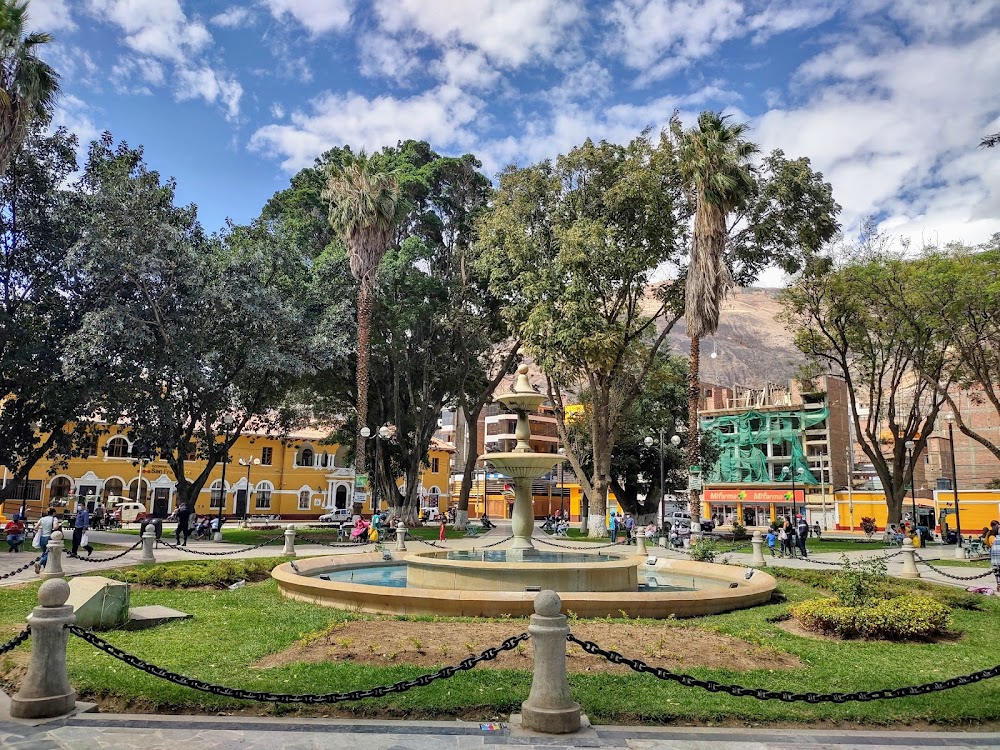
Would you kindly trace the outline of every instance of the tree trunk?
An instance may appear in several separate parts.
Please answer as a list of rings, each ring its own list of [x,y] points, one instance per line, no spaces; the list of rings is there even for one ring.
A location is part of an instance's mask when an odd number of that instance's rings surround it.
[[[466,430],[468,445],[463,473],[459,500],[454,527],[458,530],[463,530],[467,528],[469,513],[469,501],[473,485],[476,460],[474,456],[478,443],[478,419],[479,413],[470,414],[465,404],[462,404],[462,412],[466,422]]]
[[[689,368],[688,441],[687,452],[690,467],[698,464],[699,456],[699,428],[698,411],[701,394],[700,379],[700,337],[691,337]],[[691,533],[696,536],[700,530],[700,516],[701,508],[699,492],[692,490],[689,493],[689,512],[691,516]]]
[[[589,503],[586,514],[581,511],[581,520],[587,518],[587,535],[591,538],[604,538],[608,536],[608,530],[606,524],[607,499],[609,486],[609,480],[607,476],[596,472],[592,486],[594,493],[594,503]]]
[[[355,465],[357,474],[364,473],[366,465],[366,441],[359,431],[366,426],[368,406],[370,331],[373,296],[372,283],[362,279],[359,285],[357,306],[358,326],[356,360],[356,390],[357,430]]]

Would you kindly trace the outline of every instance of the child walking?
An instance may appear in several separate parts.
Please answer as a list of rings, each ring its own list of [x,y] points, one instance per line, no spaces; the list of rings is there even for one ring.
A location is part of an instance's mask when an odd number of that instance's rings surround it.
[[[772,557],[775,557],[775,548],[777,540],[777,535],[774,528],[770,528],[766,536],[766,540],[768,548]]]

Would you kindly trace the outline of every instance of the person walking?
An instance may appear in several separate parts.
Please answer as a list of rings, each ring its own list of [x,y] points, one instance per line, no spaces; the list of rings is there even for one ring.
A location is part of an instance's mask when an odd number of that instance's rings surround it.
[[[617,543],[618,526],[616,513],[612,512],[610,515],[609,524],[609,530],[610,540],[613,545]]]
[[[997,581],[997,587],[996,592],[1000,593],[1000,534],[994,537],[993,545],[990,548],[990,562],[993,573]]]
[[[766,538],[767,545],[771,556],[775,558],[775,548],[777,540],[777,535],[775,530],[773,527],[769,529]]]
[[[785,521],[782,527],[782,531],[784,535],[782,538],[783,550],[789,558],[794,557],[794,538],[795,534],[794,529],[791,523],[790,518],[786,517]]]
[[[445,541],[446,535],[446,517],[442,516],[440,520],[439,529],[439,541]]]
[[[626,544],[632,544],[635,524],[635,520],[630,513],[627,513],[625,519]]]
[[[85,538],[90,525],[90,518],[85,504],[81,498],[77,503],[76,514],[74,520],[70,557],[77,557],[79,549],[82,545],[87,550],[88,556],[92,555],[93,548]]]
[[[39,520],[37,531],[39,538],[39,548],[42,553],[39,561],[34,566],[34,572],[38,575],[46,565],[48,557],[48,543],[54,531],[60,528],[60,521],[56,516],[56,512],[54,508],[50,507],[45,515]]]
[[[784,558],[786,550],[788,535],[783,524],[777,531],[777,537],[779,545],[779,557]]]
[[[808,523],[804,517],[800,515],[798,517],[796,529],[797,537],[797,542],[801,558],[806,559],[807,557],[806,541],[810,532],[810,528]]]
[[[186,546],[190,535],[190,520],[191,512],[186,502],[182,502],[177,511],[177,524],[175,532],[176,543],[182,546]],[[183,543],[180,539],[183,534]]]

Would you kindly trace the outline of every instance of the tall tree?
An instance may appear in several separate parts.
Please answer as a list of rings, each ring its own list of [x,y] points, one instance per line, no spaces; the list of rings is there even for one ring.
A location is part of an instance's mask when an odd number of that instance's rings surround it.
[[[889,523],[901,521],[903,503],[915,462],[924,448],[944,399],[937,387],[940,383],[946,392],[945,358],[937,343],[935,323],[924,316],[914,316],[911,309],[917,302],[909,275],[912,269],[897,255],[885,249],[878,237],[868,236],[862,252],[851,255],[830,271],[814,273],[808,271],[783,293],[783,303],[799,349],[845,379],[857,439],[880,479],[886,496]],[[912,452],[906,449],[907,440],[915,443]],[[918,371],[917,363],[923,363],[924,372]]]
[[[58,88],[58,76],[52,68],[38,57],[39,47],[53,40],[50,34],[37,32],[28,33],[28,0],[0,0],[0,177],[5,172],[13,154],[26,135],[33,120],[47,120]]]
[[[75,441],[67,426],[87,410],[90,376],[99,377],[100,370],[78,380],[64,371],[67,338],[78,329],[83,312],[77,284],[65,261],[77,235],[77,215],[69,192],[62,185],[76,169],[76,139],[62,128],[45,135],[45,123],[38,121],[14,153],[7,171],[0,180],[0,394],[0,463],[13,473],[13,479],[2,492],[9,497],[36,463],[44,457],[54,460],[72,453]]]
[[[733,283],[732,275],[724,258],[730,215],[747,204],[754,189],[750,160],[758,150],[756,145],[746,140],[747,125],[732,122],[720,113],[705,111],[699,117],[697,127],[684,132],[675,116],[671,124],[679,145],[679,164],[683,180],[694,203],[694,223],[689,264],[685,284],[685,321],[690,341],[688,428],[690,436],[688,447],[690,461],[694,466],[698,455],[698,407],[701,396],[700,379],[700,339],[717,331],[722,300]],[[693,529],[697,529],[700,516],[700,495],[692,490],[690,502]]]
[[[523,169],[508,168],[501,176],[499,190],[477,229],[482,251],[479,264],[495,294],[505,300],[504,315],[546,375],[548,395],[555,409],[559,434],[589,503],[582,514],[592,537],[606,536],[605,515],[613,452],[630,409],[643,387],[647,374],[680,312],[680,300],[671,295],[677,285],[663,284],[650,296],[650,276],[662,264],[677,260],[683,244],[686,218],[672,143],[665,136],[654,142],[645,134],[626,145],[587,142],[555,160]],[[588,411],[591,471],[583,471],[583,457],[575,452],[568,435],[566,400],[586,387],[593,405]]]
[[[989,406],[1000,419],[1000,280],[996,271],[1000,266],[1000,233],[985,243],[973,247],[954,245],[941,249],[932,248],[906,263],[907,294],[905,299],[887,298],[907,327],[924,326],[935,331],[936,346],[915,352],[915,366],[931,386],[938,388],[955,417],[955,424],[961,432],[984,447],[1000,460],[1000,440],[964,416],[958,404],[958,393],[963,391],[975,403]],[[952,385],[949,391],[943,387],[946,383]]]
[[[358,283],[357,306],[356,405],[358,430],[355,460],[358,473],[365,470],[365,442],[359,431],[367,422],[371,318],[375,277],[379,264],[389,245],[393,230],[400,219],[400,193],[397,175],[383,168],[380,163],[362,152],[330,167],[325,195],[330,205],[329,220],[332,227],[342,236],[348,251],[351,272]]]
[[[282,434],[298,415],[286,406],[286,396],[306,376],[346,349],[346,340],[337,336],[340,325],[318,325],[318,317],[325,309],[302,295],[309,289],[307,260],[282,232],[281,225],[261,222],[248,227],[231,226],[221,236],[207,237],[201,229],[193,206],[175,206],[175,186],[147,168],[141,150],[114,144],[108,133],[93,145],[80,186],[81,214],[87,218],[74,252],[74,269],[89,296],[83,328],[75,338],[68,366],[83,373],[101,362],[115,363],[105,380],[108,386],[104,399],[107,418],[123,420],[136,442],[168,463],[176,479],[179,500],[194,503],[216,465],[225,458],[241,432],[252,431]],[[206,462],[196,476],[188,476],[186,469],[195,457]]]

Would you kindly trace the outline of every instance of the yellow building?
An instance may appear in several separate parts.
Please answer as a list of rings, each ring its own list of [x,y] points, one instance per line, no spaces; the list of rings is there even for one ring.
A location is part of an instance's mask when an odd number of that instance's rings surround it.
[[[851,530],[861,530],[861,518],[866,517],[873,518],[879,530],[885,530],[888,514],[883,492],[853,492],[850,497],[847,492],[838,491],[836,495],[838,521],[836,529]],[[962,531],[965,536],[977,535],[994,520],[1000,519],[1000,490],[988,490],[971,489],[958,491]],[[955,529],[954,498],[953,490],[934,490],[933,499],[916,497],[917,513],[921,522],[931,522],[938,534],[942,532],[942,513],[950,529]],[[912,513],[912,502],[908,494],[903,504],[904,518],[908,520]]]
[[[195,511],[200,514],[217,514],[221,504],[223,516],[279,516],[283,519],[313,519],[332,510],[359,507],[362,513],[372,513],[371,497],[356,480],[354,467],[348,464],[346,446],[324,444],[328,431],[301,428],[284,438],[251,434],[241,435],[231,449],[223,483],[223,464],[216,465],[196,500]],[[146,460],[134,454],[132,440],[118,428],[111,425],[108,432],[93,440],[87,457],[70,458],[64,465],[39,462],[4,504],[8,516],[26,500],[33,516],[47,506],[72,497],[89,496],[108,502],[108,498],[126,497],[141,503],[155,516],[168,516],[177,507],[176,478],[165,460]],[[452,445],[434,440],[429,453],[430,465],[422,469],[418,491],[422,504],[446,508]],[[206,462],[197,459],[185,462],[185,472],[190,480],[202,472]],[[5,486],[9,473],[4,468]]]

